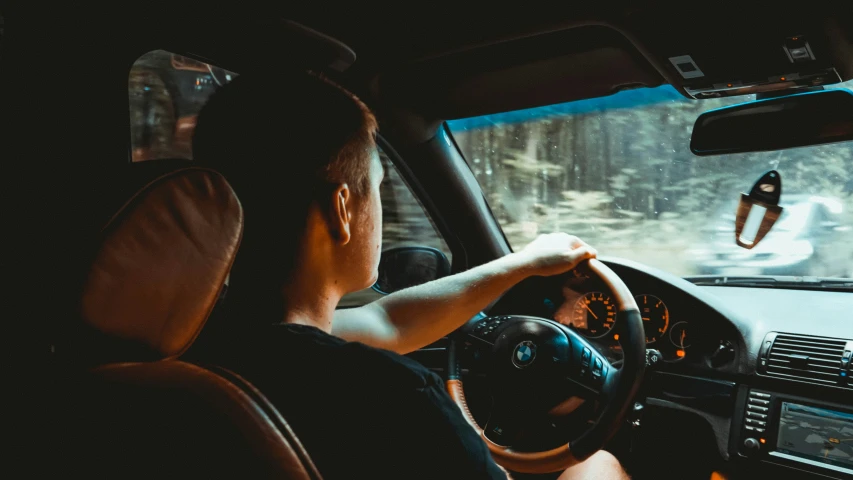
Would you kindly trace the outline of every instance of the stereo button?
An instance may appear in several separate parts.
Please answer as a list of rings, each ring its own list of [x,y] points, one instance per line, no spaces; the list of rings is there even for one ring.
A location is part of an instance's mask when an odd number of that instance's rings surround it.
[[[743,445],[744,453],[747,455],[753,455],[759,452],[761,448],[761,444],[754,438],[748,438],[744,440]]]

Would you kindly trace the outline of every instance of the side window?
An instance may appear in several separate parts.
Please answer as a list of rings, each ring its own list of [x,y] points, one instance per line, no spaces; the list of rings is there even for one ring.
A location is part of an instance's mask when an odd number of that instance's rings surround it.
[[[383,238],[382,248],[383,252],[399,247],[418,246],[432,247],[441,251],[452,262],[452,256],[450,250],[429,216],[401,176],[397,169],[384,152],[380,150],[380,155],[385,171],[385,176],[380,188],[383,211]],[[339,308],[359,306],[379,298],[383,295],[370,288],[344,296],[339,305]]]
[[[191,141],[199,112],[215,89],[235,78],[237,74],[203,62],[162,50],[156,50],[145,54],[136,60],[131,68],[128,81],[131,145],[131,161],[135,162],[163,158],[179,158],[192,159]]]
[[[406,182],[401,176],[397,168],[380,148],[380,158],[385,169],[385,176],[380,188],[383,211],[383,251],[393,248],[408,246],[423,246],[430,247],[440,250],[447,256],[448,260],[452,260],[450,250],[434,224],[424,208],[414,195]]]

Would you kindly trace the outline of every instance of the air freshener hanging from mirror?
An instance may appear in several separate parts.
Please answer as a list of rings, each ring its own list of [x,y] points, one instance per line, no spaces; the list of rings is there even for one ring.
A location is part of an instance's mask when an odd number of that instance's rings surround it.
[[[736,214],[735,223],[735,240],[738,245],[746,249],[752,249],[764,238],[781,215],[783,208],[779,206],[782,188],[780,175],[775,169],[765,173],[753,186],[748,195],[742,192]]]

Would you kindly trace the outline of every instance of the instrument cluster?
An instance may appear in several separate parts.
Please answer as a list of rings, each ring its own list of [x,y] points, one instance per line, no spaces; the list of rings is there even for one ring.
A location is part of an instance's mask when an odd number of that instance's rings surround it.
[[[618,308],[606,287],[593,284],[568,281],[562,288],[562,299],[554,306],[553,319],[580,332],[589,338],[596,339],[614,349],[618,349]],[[679,312],[673,312],[661,297],[652,293],[640,293],[634,297],[641,314],[645,329],[647,348],[659,350],[666,361],[678,361],[687,356],[691,343],[691,329],[687,321],[679,316]]]

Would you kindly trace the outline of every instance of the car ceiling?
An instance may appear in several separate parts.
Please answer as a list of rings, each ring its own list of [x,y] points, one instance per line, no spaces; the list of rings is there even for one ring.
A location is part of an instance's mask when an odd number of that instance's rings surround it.
[[[220,16],[208,13],[202,22],[197,11],[186,11],[187,18],[172,11],[173,29],[160,28],[160,33],[171,42],[186,44],[184,50],[243,72],[274,58],[303,60],[312,47],[289,36],[283,19],[289,19],[340,40],[355,52],[357,59],[341,80],[352,89],[380,105],[414,111],[428,119],[450,119],[606,95],[628,88],[669,83],[684,93],[683,87],[700,81],[684,79],[668,58],[689,54],[705,74],[704,83],[731,82],[789,74],[799,70],[834,68],[843,80],[853,78],[853,2],[809,2],[809,8],[786,8],[736,5],[730,8],[665,1],[601,2],[578,6],[576,2],[537,8],[443,8],[438,4],[414,12],[410,5],[376,8],[358,3],[328,7],[323,1],[295,7],[281,6],[261,14]],[[807,65],[791,65],[782,48],[785,38],[797,35],[808,38],[816,59]]]
[[[816,0],[803,7],[785,8],[776,3],[729,7],[656,0],[556,4],[509,8],[431,5],[417,10],[408,4],[382,5],[354,1],[341,5],[320,1],[298,4],[283,4],[252,11],[243,7],[220,10],[199,9],[197,2],[173,2],[156,9],[157,2],[117,15],[99,15],[74,7],[64,25],[70,31],[110,31],[113,42],[153,40],[176,47],[240,71],[277,60],[310,63],[305,56],[317,53],[318,42],[308,39],[301,43],[286,31],[285,18],[340,40],[355,52],[357,59],[344,77],[353,90],[370,91],[432,116],[449,118],[603,95],[625,88],[669,83],[680,89],[685,81],[667,59],[679,55],[692,55],[709,81],[730,81],[745,77],[778,75],[793,70],[781,47],[786,36],[807,35],[816,54],[815,65],[835,67],[843,79],[853,78],[853,2]]]
[[[283,19],[292,20],[338,39],[355,51],[358,59],[347,74],[355,90],[368,88],[367,83],[381,74],[384,78],[374,88],[391,92],[390,98],[444,119],[517,107],[520,103],[532,105],[603,95],[633,86],[671,83],[679,89],[684,81],[668,60],[671,56],[692,55],[710,80],[729,81],[752,75],[767,76],[782,74],[792,69],[781,48],[784,37],[804,34],[811,40],[818,64],[834,66],[845,80],[853,76],[851,34],[853,27],[853,3],[838,1],[812,1],[804,8],[763,7],[743,1],[730,8],[681,2],[644,0],[632,2],[565,2],[555,5],[503,9],[470,6],[443,8],[441,3],[414,10],[410,4],[378,7],[369,3],[353,2],[341,5],[318,1],[295,6],[288,4],[257,10],[234,8],[220,11],[199,9],[196,2],[171,2],[168,7],[139,9],[116,16],[75,13],[90,28],[120,29],[140,39],[158,38],[165,43],[187,46],[197,54],[224,64],[244,64],[298,56],[307,49],[286,35]],[[506,87],[512,95],[500,95],[511,103],[503,106],[500,99],[486,99]],[[82,25],[70,17],[69,25]]]

